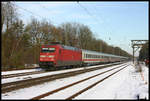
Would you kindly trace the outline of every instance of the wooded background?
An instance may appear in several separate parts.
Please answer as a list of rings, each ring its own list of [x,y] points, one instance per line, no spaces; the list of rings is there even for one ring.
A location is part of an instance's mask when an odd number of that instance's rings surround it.
[[[112,54],[123,56],[131,57],[131,55],[119,47],[114,47],[109,45],[101,39],[97,39],[94,35],[94,34],[87,25],[81,24],[82,23],[69,22],[63,23],[56,27],[51,22],[44,19],[40,21],[33,17],[31,19],[29,23],[25,25],[23,21],[19,19],[19,15],[17,11],[17,9],[14,3],[10,2],[2,2],[1,5],[2,9],[1,10],[1,29],[2,35],[1,33],[2,39],[2,68],[14,68],[18,67],[19,68],[24,67],[25,64],[38,64],[39,62],[39,56],[40,48],[41,44],[48,44],[51,42],[59,42],[62,44],[70,46],[78,47],[78,48],[90,50]]]

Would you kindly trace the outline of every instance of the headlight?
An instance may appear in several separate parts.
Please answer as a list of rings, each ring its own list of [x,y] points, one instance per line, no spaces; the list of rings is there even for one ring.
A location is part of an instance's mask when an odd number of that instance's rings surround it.
[[[44,55],[40,55],[40,57],[47,57]]]

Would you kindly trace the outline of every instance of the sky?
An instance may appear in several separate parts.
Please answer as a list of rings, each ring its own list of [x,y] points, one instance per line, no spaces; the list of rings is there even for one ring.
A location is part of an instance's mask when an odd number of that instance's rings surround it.
[[[149,34],[148,25],[148,2],[145,1],[141,2],[115,2],[117,1],[109,2],[79,2],[65,2],[67,1],[61,2],[54,2],[50,1],[52,2],[14,2],[16,5],[20,18],[23,20],[25,24],[29,23],[32,17],[36,18],[39,20],[45,19],[50,22],[56,26],[58,26],[62,24],[62,23],[71,22],[75,22],[86,25],[89,27],[94,34],[97,39],[101,39],[107,43],[109,45],[117,46],[131,54],[133,50],[131,46],[131,40],[149,40],[148,38]],[[135,54],[135,56],[138,56],[138,50]]]

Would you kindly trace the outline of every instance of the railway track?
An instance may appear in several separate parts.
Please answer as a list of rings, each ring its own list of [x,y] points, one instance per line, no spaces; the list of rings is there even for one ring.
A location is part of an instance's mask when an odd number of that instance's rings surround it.
[[[12,74],[4,75],[3,74],[1,78],[3,79],[15,77],[25,76],[30,75],[36,74],[45,73],[45,71],[33,71],[35,72],[30,72],[20,73]]]
[[[11,74],[3,75],[2,74],[1,79],[5,79],[9,78],[18,77],[30,75],[44,73],[53,71],[64,70],[65,70],[65,68],[61,68],[56,70],[42,71],[34,71],[30,72],[18,73]]]
[[[66,89],[71,87],[75,85],[77,85],[81,83],[89,80],[101,75],[109,72],[119,68],[122,67],[122,66],[117,66],[119,67],[116,67],[114,68],[100,73],[89,77],[75,82],[70,84],[56,89],[46,93],[40,95],[35,97],[31,98],[31,100],[38,100],[53,94],[55,94]],[[127,67],[129,65],[124,65],[123,64],[123,68],[120,69],[116,71],[105,77],[104,78],[94,82],[94,83],[82,89],[66,98],[66,100],[71,100],[84,92],[100,83],[113,75]]]
[[[46,70],[42,71],[35,71],[29,72],[17,73],[11,74],[1,75],[1,79],[5,79],[9,78],[18,77],[30,75],[44,73],[53,71],[64,70],[66,69],[64,68],[59,68],[61,69],[52,70],[44,71]]]
[[[115,65],[113,64],[110,65],[92,68],[85,69],[74,71],[69,72],[65,73],[50,75],[41,77],[35,78],[24,80],[18,81],[7,83],[1,84],[2,86],[2,93],[4,93],[19,89],[23,88],[28,87],[39,84],[46,82],[51,81],[62,78],[64,78],[68,77],[73,76],[87,72],[96,70],[104,68]]]

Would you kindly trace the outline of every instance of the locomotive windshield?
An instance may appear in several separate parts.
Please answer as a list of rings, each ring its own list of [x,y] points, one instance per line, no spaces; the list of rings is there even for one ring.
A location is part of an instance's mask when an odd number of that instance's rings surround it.
[[[55,52],[55,48],[42,48],[41,52],[44,53]]]

